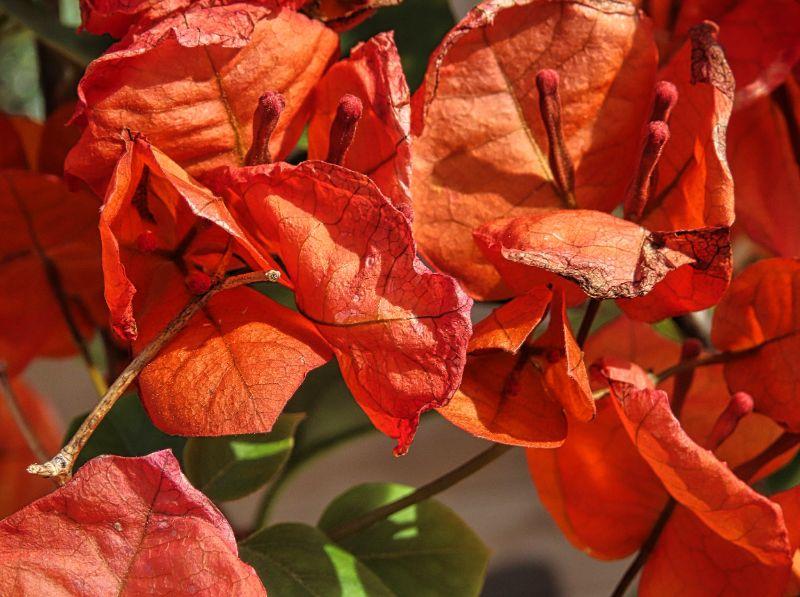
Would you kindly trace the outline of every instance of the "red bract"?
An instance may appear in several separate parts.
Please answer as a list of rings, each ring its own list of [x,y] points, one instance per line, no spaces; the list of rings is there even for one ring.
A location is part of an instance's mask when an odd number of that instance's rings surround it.
[[[730,273],[730,250],[728,230],[724,228],[711,228],[692,231],[668,232],[650,232],[638,225],[601,212],[582,210],[541,210],[536,213],[509,220],[497,220],[476,230],[475,239],[488,258],[505,276],[502,260],[552,272],[577,284],[588,296],[598,299],[630,299],[648,294],[670,273],[687,266],[697,278],[697,292],[691,292],[692,285],[684,286],[682,299],[687,312],[712,305],[727,286]],[[659,309],[655,315],[637,308],[637,304],[632,301],[622,303],[623,308],[638,311],[641,319],[657,320],[663,318]],[[518,277],[525,283],[525,273],[520,272]]]
[[[417,135],[414,185],[418,232],[423,253],[436,267],[458,274],[467,289],[478,298],[501,298],[553,280],[548,276],[511,267],[478,257],[470,233],[483,224],[479,238],[497,217],[529,217],[548,221],[541,208],[591,208],[609,212],[624,200],[627,219],[643,220],[648,229],[672,232],[675,238],[686,238],[683,251],[692,255],[693,265],[677,261],[653,274],[664,283],[637,290],[636,296],[651,295],[623,306],[630,315],[651,321],[712,306],[726,288],[730,274],[727,229],[733,221],[732,185],[724,153],[724,133],[733,100],[732,78],[710,23],[692,28],[687,43],[659,76],[669,83],[655,84],[656,54],[650,29],[632,6],[576,2],[552,3],[530,0],[523,2],[485,2],[467,16],[446,39],[433,57],[424,89],[415,97],[414,129]],[[594,262],[580,265],[569,262],[568,279],[599,277]],[[564,228],[569,228],[569,243],[586,235],[579,215],[564,215]],[[592,48],[591,60],[581,59],[586,47]],[[548,269],[562,274],[564,263]],[[523,244],[540,248],[532,237]],[[520,53],[532,56],[529,61],[519,61]],[[694,234],[703,239],[689,247]],[[564,250],[554,261],[576,251]],[[712,238],[706,228],[719,228]],[[636,278],[648,278],[644,272],[636,271]],[[565,43],[548,43],[556,37]]]
[[[126,141],[127,148],[114,173],[101,217],[106,294],[115,331],[133,343],[135,353],[144,348],[193,297],[207,291],[214,279],[244,260],[262,267],[271,267],[271,258],[260,258],[220,199],[185,174],[176,164],[139,137]],[[139,381],[142,398],[154,422],[166,432],[184,435],[215,435],[268,431],[307,373],[330,359],[330,350],[311,324],[306,319],[251,289],[241,288],[220,293],[176,336],[142,372]]]
[[[604,398],[598,405],[598,416],[591,424],[570,423],[570,440],[558,450],[529,450],[529,464],[541,498],[569,539],[577,546],[600,558],[620,558],[640,547],[653,528],[670,494],[688,507],[676,507],[646,567],[640,589],[641,595],[661,595],[667,588],[701,595],[738,582],[751,583],[763,578],[763,585],[745,585],[760,593],[779,594],[786,583],[788,554],[782,522],[775,522],[776,508],[732,476],[726,467],[695,443],[705,444],[716,421],[727,408],[729,396],[721,378],[721,366],[698,369],[681,410],[681,422],[689,436],[684,433],[670,413],[665,393],[648,388],[649,381],[637,367],[607,358],[606,371],[623,402],[616,404]],[[589,340],[587,355],[612,355],[658,369],[675,363],[680,349],[645,325],[622,318],[606,326]],[[732,468],[763,452],[780,434],[780,428],[764,416],[752,414],[741,420],[733,433],[714,452]],[[786,462],[791,453],[761,469],[754,479]],[[666,568],[662,555],[686,564]],[[680,553],[675,552],[674,533],[681,535]],[[703,569],[712,561],[722,563],[717,570]],[[753,515],[766,517],[762,524],[753,524]],[[693,563],[687,563],[686,553],[696,554]],[[660,388],[671,390],[671,380]],[[736,511],[737,499],[744,508]],[[731,560],[719,560],[725,553]]]
[[[604,10],[602,2],[558,2],[497,0],[481,4],[450,32],[432,57],[424,85],[415,96],[415,143],[413,193],[417,215],[416,228],[422,253],[434,266],[457,276],[474,297],[488,299],[510,296],[494,270],[484,259],[470,237],[474,228],[495,218],[525,213],[529,208],[579,206],[583,208],[609,210],[620,202],[636,162],[640,129],[649,109],[649,94],[655,81],[656,55],[649,28],[632,6],[619,5],[617,10]],[[556,186],[547,156],[548,140],[537,108],[536,71],[558,65],[563,77],[560,92],[563,109],[561,117],[567,149],[575,166],[575,189],[568,196]]]
[[[712,335],[715,346],[722,350],[744,352],[725,364],[725,377],[731,391],[747,391],[755,398],[756,410],[769,416],[792,431],[800,431],[800,401],[797,369],[787,360],[788,356],[797,354],[800,348],[800,261],[787,259],[768,259],[751,266],[736,279],[715,312]]]
[[[686,2],[671,0],[669,10],[678,11],[670,32],[664,32],[672,37],[672,46],[683,41],[691,27],[705,19],[710,19],[718,23],[720,28],[720,41],[725,50],[736,81],[736,105],[740,108],[761,97],[768,94],[785,80],[800,57],[800,44],[797,40],[797,31],[800,26],[800,6],[792,0],[709,0]]]
[[[353,94],[362,101],[364,109],[356,134],[342,165],[352,170],[368,175],[397,208],[411,217],[410,180],[411,176],[410,111],[410,97],[399,56],[391,33],[383,33],[354,48],[349,58],[334,65],[321,80],[315,91],[314,114],[309,126],[309,159],[325,159],[329,152],[329,137],[340,99],[346,94]]]
[[[81,334],[87,337],[104,324],[106,316],[102,300],[102,274],[99,261],[100,249],[97,233],[97,201],[86,192],[71,193],[63,182],[54,176],[19,170],[0,170],[0,225],[5,232],[0,241],[0,358],[7,361],[12,373],[19,371],[35,356],[66,356],[77,351],[70,330],[64,320],[63,308],[68,308]]]
[[[4,562],[0,574],[0,592],[5,594],[91,594],[140,595],[144,594],[197,595],[231,595],[254,596],[266,593],[254,570],[239,560],[233,532],[224,517],[204,495],[190,485],[170,451],[162,451],[143,458],[100,457],[86,464],[68,485],[34,503],[0,523],[0,553]]]
[[[496,310],[485,323],[479,324],[469,346],[470,354],[461,387],[450,403],[438,411],[454,424],[477,436],[497,442],[528,447],[554,447],[563,443],[567,432],[565,412],[581,421],[592,420],[595,410],[582,354],[574,339],[566,317],[563,293],[539,290],[519,297]],[[550,323],[546,332],[534,341],[529,335],[541,320],[549,303]],[[528,309],[526,318],[521,309]]]
[[[299,311],[312,322],[334,350],[349,388],[377,427],[398,441],[397,453],[404,453],[412,441],[421,412],[446,404],[460,383],[471,326],[469,322],[470,299],[463,295],[454,279],[431,272],[417,259],[409,222],[365,176],[324,162],[306,162],[298,166],[283,164],[224,171],[213,184],[226,191],[225,197],[253,238],[261,239],[263,253],[277,253],[295,292]]]
[[[790,78],[769,97],[762,98],[735,113],[729,132],[729,155],[736,182],[736,206],[739,223],[750,237],[777,255],[791,257],[800,254],[800,148],[797,144],[800,118],[800,90],[796,78]]]
[[[98,195],[103,195],[115,162],[125,149],[119,135],[124,127],[141,133],[196,178],[221,165],[242,165],[251,142],[253,113],[259,96],[266,90],[279,91],[286,97],[286,110],[271,139],[272,156],[287,156],[302,132],[310,106],[306,100],[338,48],[337,36],[323,25],[289,9],[250,3],[218,5],[212,2],[199,2],[123,39],[89,66],[79,86],[79,103],[74,120],[85,127],[81,139],[67,158],[67,172],[86,181]]]
[[[2,456],[0,463],[0,474],[4,480],[2,496],[0,494],[0,517],[5,517],[20,509],[36,499],[52,491],[53,485],[46,480],[28,474],[24,468],[37,457],[31,451],[4,401],[0,406],[0,452]],[[48,453],[54,453],[60,447],[63,434],[55,414],[47,401],[18,378],[11,381],[11,387],[21,412],[25,419],[30,422],[31,430],[41,446]],[[4,392],[6,388],[0,388],[0,392]]]

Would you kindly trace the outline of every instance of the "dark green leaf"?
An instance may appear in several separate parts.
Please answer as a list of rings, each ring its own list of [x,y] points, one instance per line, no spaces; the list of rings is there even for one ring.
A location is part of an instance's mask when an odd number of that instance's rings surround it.
[[[345,50],[349,50],[352,46],[381,32],[394,30],[395,38],[409,85],[412,91],[418,87],[422,81],[427,67],[428,58],[445,35],[453,26],[455,22],[447,0],[405,0],[400,5],[381,8],[370,18],[352,30],[342,34],[342,45]]]
[[[214,501],[220,502],[238,499],[254,492],[267,484],[284,467],[293,449],[295,431],[303,416],[299,414],[285,414],[280,416],[270,433],[207,438],[192,438],[188,440],[183,453],[185,472],[192,483]]]
[[[143,456],[164,449],[171,449],[177,458],[181,456],[185,442],[185,438],[164,434],[153,425],[141,404],[137,395],[129,394],[120,398],[116,404],[101,423],[81,452],[77,462],[78,468],[90,459],[105,454],[125,456]],[[67,439],[71,437],[86,417],[82,415],[73,420],[66,435]]]
[[[333,361],[318,369],[311,372],[289,404],[289,411],[306,413],[306,419],[298,430],[292,461],[306,460],[312,456],[344,441],[372,430],[373,426],[356,402],[343,380],[337,364]]]
[[[370,570],[358,562],[353,556],[334,544],[320,531],[310,526],[299,524],[280,524],[255,533],[239,544],[240,558],[254,567],[267,589],[268,594],[279,597],[388,597],[394,595]]]
[[[338,543],[374,572],[384,583],[399,596],[415,597],[456,595],[463,597],[479,594],[487,568],[489,552],[478,536],[450,509],[435,500],[428,500],[405,509],[366,529],[342,539]],[[367,512],[412,493],[413,488],[396,484],[374,483],[357,486],[335,499],[323,514],[318,526],[324,531],[329,531]]]
[[[13,17],[30,29],[46,44],[78,64],[85,66],[101,54],[110,44],[112,40],[107,37],[98,37],[77,32],[72,28],[64,25],[59,21],[58,11],[50,10],[46,4],[29,0],[0,0],[0,9]]]

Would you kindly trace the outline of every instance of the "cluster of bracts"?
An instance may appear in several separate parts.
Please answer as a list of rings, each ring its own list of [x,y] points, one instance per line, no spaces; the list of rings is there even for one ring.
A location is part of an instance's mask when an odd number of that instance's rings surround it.
[[[338,30],[351,26],[383,2],[260,0],[84,0],[84,29],[120,39],[88,67],[78,87],[78,100],[37,129],[13,119],[1,119],[0,198],[5,235],[0,241],[0,353],[13,378],[35,357],[72,354],[74,336],[101,330],[135,357],[152,344],[186,306],[212,292],[200,309],[138,375],[138,392],[155,426],[172,435],[207,436],[268,432],[308,373],[335,358],[351,393],[378,429],[395,440],[398,456],[409,449],[422,414],[433,409],[464,431],[493,442],[524,447],[540,498],[573,545],[600,559],[622,558],[646,546],[640,595],[797,594],[792,562],[800,542],[800,489],[764,497],[751,486],[792,460],[800,443],[800,262],[791,258],[800,252],[800,90],[793,69],[800,56],[800,6],[792,0],[655,1],[486,0],[454,27],[432,55],[423,85],[411,96],[391,33],[379,34],[340,59]],[[65,487],[11,517],[0,528],[0,553],[19,559],[0,573],[0,593],[30,583],[60,583],[68,569],[45,572],[48,519],[81,500],[101,500],[104,483],[168,483],[172,500],[216,530],[203,539],[223,545],[209,569],[237,584],[236,594],[262,594],[263,586],[239,559],[226,521],[182,477],[171,457],[159,453],[148,459],[98,461]],[[670,340],[651,324],[715,307],[710,337]],[[295,308],[284,307],[251,286],[220,289],[232,275],[268,271],[294,294]],[[732,231],[735,213],[747,260],[733,280]],[[601,301],[615,301],[617,318],[590,333]],[[494,301],[494,311],[471,327],[472,301]],[[567,310],[584,304],[586,317],[574,335]],[[294,148],[307,130],[307,161]],[[186,558],[209,547],[186,545]]]

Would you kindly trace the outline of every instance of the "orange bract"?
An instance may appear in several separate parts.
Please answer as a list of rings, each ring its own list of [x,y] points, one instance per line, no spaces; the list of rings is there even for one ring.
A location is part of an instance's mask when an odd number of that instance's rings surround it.
[[[567,149],[577,170],[573,201],[582,208],[610,210],[620,203],[635,169],[641,129],[650,107],[657,58],[649,26],[630,4],[593,1],[544,2],[537,0],[497,0],[481,4],[450,32],[431,59],[424,86],[416,93],[414,123],[415,140],[413,194],[416,214],[416,230],[422,253],[435,267],[457,276],[473,296],[483,299],[507,298],[510,293],[473,243],[471,230],[492,219],[522,214],[533,208],[564,206],[547,163],[547,137],[538,112],[535,76],[539,69],[557,67],[561,75],[562,122]]]
[[[232,529],[218,509],[181,474],[179,464],[168,450],[140,458],[100,457],[83,466],[70,483],[0,522],[0,553],[3,563],[0,573],[0,591],[4,594],[94,594],[137,595],[157,593],[168,594],[228,594],[246,597],[267,595],[254,570],[240,560]]]
[[[800,255],[800,167],[792,135],[800,118],[800,87],[795,79],[789,79],[784,86],[770,96],[757,100],[747,107],[736,112],[729,131],[729,153],[736,184],[736,209],[739,222],[749,236],[777,255],[788,257]]]
[[[119,135],[124,128],[144,135],[196,178],[221,165],[241,165],[251,142],[253,113],[259,96],[266,91],[279,91],[286,97],[286,109],[271,139],[272,156],[287,156],[302,132],[310,107],[307,101],[314,85],[338,50],[337,36],[321,24],[291,10],[255,4],[220,5],[200,3],[171,16],[113,46],[111,50],[90,64],[79,86],[79,103],[74,120],[85,127],[81,138],[67,159],[66,172],[86,181],[98,195],[103,195],[114,164],[125,150]]]
[[[662,233],[649,231],[637,225],[602,212],[583,210],[542,210],[538,213],[523,216],[510,220],[497,220],[478,229],[475,234],[476,241],[493,264],[502,259],[551,272],[578,284],[590,297],[600,299],[640,297],[650,292],[670,272],[687,265],[699,271],[699,275],[708,280],[718,280],[717,286],[726,287],[730,270],[730,251],[727,228]]]
[[[411,218],[410,180],[411,176],[410,103],[409,93],[392,33],[383,33],[355,47],[349,58],[334,65],[321,80],[315,91],[314,114],[309,126],[309,160],[325,159],[329,149],[329,135],[340,98],[346,94],[353,94],[363,102],[364,112],[358,123],[357,133],[342,165],[352,170],[368,175],[396,207]]]
[[[460,383],[471,328],[468,316],[472,302],[463,294],[453,278],[430,272],[417,257],[409,222],[366,176],[324,162],[306,162],[298,166],[279,164],[231,170],[214,181],[215,187],[226,190],[225,197],[252,237],[263,241],[262,253],[277,253],[294,288],[298,310],[314,324],[333,349],[350,390],[379,429],[398,440],[397,453],[405,453],[412,440],[421,413],[447,403]]]
[[[734,351],[749,351],[725,364],[725,377],[731,391],[746,391],[754,397],[757,411],[765,414],[792,431],[800,432],[800,412],[798,372],[791,362],[789,355],[797,355],[800,347],[800,261],[776,258],[759,262],[745,270],[733,283],[716,310],[712,330],[713,343],[721,350]]]
[[[640,454],[676,501],[686,507],[716,534],[753,555],[762,563],[772,566],[789,566],[791,561],[788,538],[780,508],[753,490],[736,476],[709,451],[702,448],[688,437],[672,414],[666,393],[647,387],[637,366],[622,361],[604,360],[599,364],[599,372],[608,379],[617,412],[627,432]]]
[[[211,277],[225,274],[229,265],[225,258],[272,268],[272,259],[259,255],[219,198],[185,174],[177,165],[141,138],[126,141],[127,148],[114,173],[101,218],[107,298],[116,332],[133,343],[134,352],[142,350],[203,288],[194,288],[192,275],[211,282]],[[225,292],[215,297],[160,353],[139,376],[141,396],[154,422],[165,432],[184,435],[215,435],[269,431],[285,405],[309,371],[325,363],[331,355],[326,343],[306,319],[252,290],[243,288]]]
[[[83,192],[71,193],[63,182],[54,176],[18,170],[1,170],[0,177],[0,226],[5,232],[0,240],[0,341],[1,358],[7,361],[12,374],[21,370],[35,356],[63,356],[75,353],[76,347],[63,316],[61,304],[56,293],[61,294],[81,332],[86,337],[105,323],[106,315],[102,300],[102,271],[100,267],[100,246],[97,234],[97,202],[90,194]]]

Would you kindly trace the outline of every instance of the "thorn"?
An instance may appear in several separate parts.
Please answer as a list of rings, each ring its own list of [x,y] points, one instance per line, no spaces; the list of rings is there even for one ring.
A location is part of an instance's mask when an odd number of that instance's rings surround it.
[[[631,221],[640,221],[651,193],[651,181],[664,147],[670,136],[669,127],[665,122],[659,121],[649,122],[646,133],[644,144],[636,176],[627,194],[624,206],[624,218]]]
[[[536,83],[539,94],[539,105],[540,113],[548,138],[549,145],[548,160],[558,189],[567,205],[575,207],[574,191],[575,185],[574,167],[565,145],[561,121],[561,102],[559,92],[559,75],[554,69],[543,69],[536,74]]]
[[[326,161],[332,164],[342,165],[347,152],[352,144],[358,124],[363,112],[363,104],[359,98],[350,94],[345,94],[339,101],[335,118],[331,126],[329,148]]]
[[[249,166],[272,163],[273,159],[269,147],[270,140],[286,104],[284,96],[277,92],[267,92],[260,96],[253,120],[253,138],[252,145],[245,158],[245,164]]]

